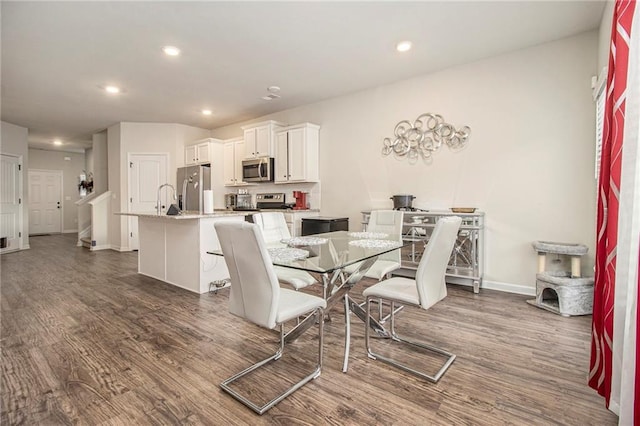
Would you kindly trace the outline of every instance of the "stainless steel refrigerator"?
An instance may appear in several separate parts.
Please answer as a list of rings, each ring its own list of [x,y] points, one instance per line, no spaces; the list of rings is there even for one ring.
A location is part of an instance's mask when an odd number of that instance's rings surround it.
[[[178,205],[182,211],[203,213],[203,191],[211,189],[211,173],[210,166],[198,165],[200,166],[190,166],[177,169],[177,183],[176,188],[178,195]]]

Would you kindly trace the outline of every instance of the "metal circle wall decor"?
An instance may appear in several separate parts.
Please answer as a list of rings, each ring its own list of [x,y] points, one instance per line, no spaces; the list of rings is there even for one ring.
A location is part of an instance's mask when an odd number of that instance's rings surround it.
[[[453,150],[462,149],[467,143],[471,130],[469,126],[464,126],[458,129],[445,121],[441,115],[430,113],[426,113],[417,117],[413,123],[407,120],[400,121],[395,127],[393,142],[390,137],[383,140],[382,155],[388,155],[392,153],[399,158],[407,158],[414,163],[421,157],[425,161],[431,159],[432,153],[438,150],[444,144]]]

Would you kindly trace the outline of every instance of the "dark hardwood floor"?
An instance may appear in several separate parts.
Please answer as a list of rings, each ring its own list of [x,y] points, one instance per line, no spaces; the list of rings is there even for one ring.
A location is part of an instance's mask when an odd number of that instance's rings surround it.
[[[137,274],[137,253],[93,252],[75,246],[76,234],[31,237],[31,250],[1,255],[1,424],[25,424],[421,424],[614,425],[618,419],[604,407],[604,400],[586,385],[591,317],[564,318],[525,304],[527,297],[486,290],[475,296],[467,287],[450,286],[448,297],[428,311],[408,310],[399,315],[405,334],[418,335],[457,354],[458,358],[438,384],[427,383],[382,363],[365,357],[363,324],[353,317],[350,365],[348,374],[341,373],[344,321],[341,310],[335,311],[326,327],[325,363],[322,375],[260,417],[220,390],[219,382],[275,350],[278,336],[232,316],[227,312],[228,289],[216,294],[197,295]],[[286,350],[283,359],[257,377],[257,384],[239,383],[247,389],[267,393],[275,391],[293,377],[302,376],[312,365],[317,339],[314,328]],[[357,296],[370,281],[358,285],[352,293]],[[381,351],[389,351],[385,341],[377,341]],[[424,356],[420,362],[430,366],[430,359]]]

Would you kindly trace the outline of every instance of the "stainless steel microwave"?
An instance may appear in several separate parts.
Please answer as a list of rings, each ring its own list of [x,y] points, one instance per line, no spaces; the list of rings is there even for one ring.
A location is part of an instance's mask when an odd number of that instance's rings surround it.
[[[265,157],[256,159],[242,160],[242,180],[245,182],[269,182],[274,180],[274,158]]]

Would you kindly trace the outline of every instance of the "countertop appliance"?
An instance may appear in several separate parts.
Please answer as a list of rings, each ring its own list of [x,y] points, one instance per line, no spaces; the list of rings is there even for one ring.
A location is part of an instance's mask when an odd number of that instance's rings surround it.
[[[178,193],[178,206],[183,211],[195,212],[202,213],[204,208],[203,191],[211,189],[211,170],[209,165],[197,165],[195,166],[182,167],[177,169],[177,182],[176,189]]]
[[[289,204],[286,204],[285,199],[285,193],[262,193],[256,195],[256,207],[259,209],[290,209],[293,207]]]
[[[295,210],[306,210],[308,209],[307,200],[307,195],[309,195],[305,192],[299,191],[293,191],[293,195],[296,200],[295,206],[292,208]]]
[[[341,218],[337,217],[320,217],[302,218],[302,236],[303,236],[336,231],[348,231],[348,218],[346,217]]]
[[[272,182],[274,179],[274,158],[264,157],[263,158],[251,159],[242,161],[242,178],[244,182]]]
[[[236,203],[232,210],[239,211],[255,211],[256,209],[252,202],[252,195],[247,193],[242,194],[235,194],[236,198]]]
[[[412,202],[416,197],[412,195],[393,195],[393,196],[389,198],[392,199],[394,203],[394,209],[396,210],[405,209],[411,209],[412,207]]]

